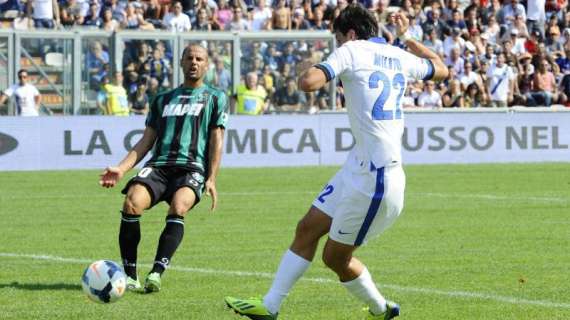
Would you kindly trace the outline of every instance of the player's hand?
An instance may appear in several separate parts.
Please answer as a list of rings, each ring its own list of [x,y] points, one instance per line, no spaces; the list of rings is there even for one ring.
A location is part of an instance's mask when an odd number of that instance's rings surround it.
[[[394,14],[396,18],[396,36],[399,37],[403,35],[408,31],[409,25],[409,20],[405,12],[403,11],[399,11],[401,12],[394,13]]]
[[[211,210],[212,212],[216,210],[217,204],[217,192],[215,182],[216,181],[208,179],[205,183],[205,195],[210,196],[211,196],[212,200]]]
[[[115,186],[119,180],[123,177],[124,173],[119,167],[107,167],[100,176],[99,184],[103,187],[107,188],[111,188]]]

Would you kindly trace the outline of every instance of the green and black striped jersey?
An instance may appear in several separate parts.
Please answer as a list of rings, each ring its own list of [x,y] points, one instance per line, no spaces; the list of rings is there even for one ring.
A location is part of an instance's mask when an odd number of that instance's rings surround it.
[[[145,166],[157,167],[172,166],[185,167],[199,169],[206,171],[207,167],[210,129],[217,127],[226,127],[228,119],[228,100],[224,92],[205,84],[198,88],[190,88],[180,87],[157,95],[153,101],[146,119],[146,126],[152,127],[157,132],[157,139],[155,143],[152,156]]]

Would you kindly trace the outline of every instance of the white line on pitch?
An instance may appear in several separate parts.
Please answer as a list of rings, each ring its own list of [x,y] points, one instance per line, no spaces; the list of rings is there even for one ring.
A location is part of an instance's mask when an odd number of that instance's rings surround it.
[[[570,203],[570,197],[550,197],[528,196],[521,195],[503,196],[488,194],[463,194],[443,193],[409,192],[405,195],[415,197],[435,197],[451,199],[455,198],[474,199],[497,201],[513,201],[511,200],[522,201],[547,202]],[[9,195],[0,197],[0,201],[22,200],[39,199],[74,199],[97,198],[107,198],[113,196],[120,197],[119,193],[111,195],[107,193],[99,193],[95,194],[81,194],[67,195],[63,194],[41,195]],[[238,192],[221,192],[219,196],[271,196],[287,194],[310,195],[317,195],[319,191],[303,191],[260,191]]]
[[[480,293],[463,291],[447,291],[438,289],[410,287],[387,284],[379,284],[379,287],[392,289],[398,291],[418,293],[432,295],[437,295],[446,296],[454,298],[461,298],[487,300],[517,305],[530,305],[551,308],[566,309],[570,309],[570,303],[555,302],[540,300],[534,300]],[[274,274],[263,272],[255,272],[233,271],[198,268],[173,266],[169,269],[185,272],[231,276],[252,277],[272,279]],[[14,253],[4,253],[0,252],[0,257],[26,258],[36,260],[42,260],[58,262],[88,264],[95,260],[75,258],[69,258],[47,255],[20,254]],[[302,281],[322,283],[338,283],[338,281],[333,279],[304,277]],[[151,266],[142,264],[141,266],[149,267]]]

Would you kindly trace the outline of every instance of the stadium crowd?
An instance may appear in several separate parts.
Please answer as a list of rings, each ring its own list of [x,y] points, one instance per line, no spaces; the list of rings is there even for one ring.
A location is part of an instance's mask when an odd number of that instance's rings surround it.
[[[503,107],[516,105],[533,106],[570,105],[570,11],[566,0],[447,0],[358,0],[376,15],[382,36],[395,45],[400,45],[395,36],[394,11],[403,10],[411,21],[410,34],[443,57],[450,70],[449,78],[438,87],[432,81],[410,83],[403,101],[404,107],[441,108]],[[347,0],[162,0],[27,0],[0,0],[0,18],[9,19],[15,28],[95,28],[112,32],[125,29],[148,30],[168,30],[172,32],[213,31],[313,30],[330,30],[332,21],[347,4]],[[331,49],[323,41],[295,41],[252,41],[242,45],[242,81],[236,92],[232,92],[231,61],[231,42],[208,41],[211,67],[205,80],[233,95],[237,113],[254,114],[272,112],[315,112],[332,104],[328,89],[311,95],[298,91],[294,80],[301,66],[320,61]],[[125,44],[121,79],[111,72],[108,47],[99,41],[91,42],[86,59],[89,70],[89,85],[99,92],[98,102],[112,100],[111,94],[125,95],[131,113],[145,113],[153,96],[172,85],[172,49],[169,42],[132,40]],[[336,104],[340,109],[343,103],[342,84],[336,89]],[[125,90],[106,90],[115,83]]]

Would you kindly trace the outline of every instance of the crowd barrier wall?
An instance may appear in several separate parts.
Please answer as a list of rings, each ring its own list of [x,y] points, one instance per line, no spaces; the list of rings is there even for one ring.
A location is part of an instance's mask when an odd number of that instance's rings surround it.
[[[570,162],[570,112],[513,112],[441,113],[421,112],[406,114],[406,129],[403,141],[403,163],[408,164],[493,163],[524,162]],[[67,117],[0,117],[0,171],[29,170],[99,169],[118,163],[142,135],[144,127],[144,117],[71,116]],[[222,166],[227,167],[258,167],[324,165],[339,165],[343,163],[354,142],[349,127],[347,115],[342,112],[316,115],[232,116],[225,134]]]

